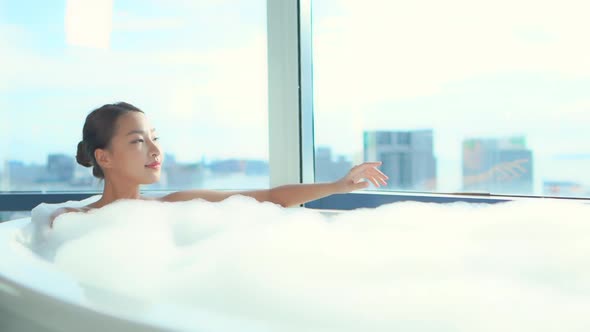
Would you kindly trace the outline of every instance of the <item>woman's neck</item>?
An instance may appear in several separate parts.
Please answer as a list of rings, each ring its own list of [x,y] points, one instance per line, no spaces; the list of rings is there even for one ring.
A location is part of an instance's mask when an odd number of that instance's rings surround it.
[[[122,199],[139,199],[141,198],[139,189],[139,185],[131,185],[120,182],[116,183],[105,179],[105,183],[103,192],[102,196],[99,200],[89,206],[95,208],[99,208],[111,203],[117,200]]]

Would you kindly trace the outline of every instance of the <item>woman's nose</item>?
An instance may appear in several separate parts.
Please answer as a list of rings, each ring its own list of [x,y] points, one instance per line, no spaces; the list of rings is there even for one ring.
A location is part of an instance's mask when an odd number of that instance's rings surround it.
[[[153,156],[158,156],[160,155],[160,151],[158,147],[154,147],[151,154]]]
[[[156,144],[152,144],[152,147],[151,156],[158,156],[162,153],[161,152],[159,148]]]
[[[153,158],[157,161],[162,162],[162,160],[159,150],[153,150],[151,154],[152,158]]]

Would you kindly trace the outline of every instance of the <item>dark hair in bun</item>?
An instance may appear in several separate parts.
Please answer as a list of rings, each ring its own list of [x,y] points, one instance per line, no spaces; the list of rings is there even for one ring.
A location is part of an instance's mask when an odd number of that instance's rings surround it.
[[[78,144],[76,158],[77,162],[81,165],[85,167],[91,167],[92,165],[92,161],[87,151],[86,142],[82,140]]]
[[[86,118],[83,130],[83,140],[79,142],[77,148],[76,161],[81,165],[85,167],[93,167],[92,171],[94,176],[100,179],[104,179],[104,173],[95,159],[94,152],[97,149],[103,149],[108,147],[115,132],[116,121],[120,116],[129,112],[139,112],[144,113],[140,109],[130,104],[123,102],[107,104],[92,111]]]

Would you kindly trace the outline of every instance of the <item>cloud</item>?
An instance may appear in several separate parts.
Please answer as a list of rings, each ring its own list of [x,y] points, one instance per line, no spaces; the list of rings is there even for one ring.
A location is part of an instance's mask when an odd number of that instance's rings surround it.
[[[174,17],[143,17],[128,11],[119,11],[114,13],[113,24],[113,30],[116,32],[128,32],[157,31],[172,29],[181,29],[187,26],[186,22]]]
[[[73,123],[94,108],[106,103],[124,100],[136,104],[148,113],[158,128],[167,129],[169,134],[163,142],[170,142],[172,152],[191,156],[192,161],[203,153],[212,156],[230,154],[264,158],[268,154],[267,119],[267,94],[266,37],[252,29],[237,40],[218,39],[214,45],[202,44],[199,38],[186,42],[186,35],[167,30],[166,35],[183,42],[181,47],[149,49],[139,46],[108,48],[67,47],[56,55],[33,51],[27,45],[27,30],[18,26],[2,25],[0,29],[0,47],[7,52],[0,53],[2,72],[0,83],[6,106],[14,110],[17,121],[23,115],[39,119],[44,114],[63,119],[64,132],[79,134],[82,123]],[[149,29],[176,28],[171,20],[133,17],[128,25],[114,25],[114,32],[147,30],[141,36],[150,37]],[[39,150],[71,152],[72,148],[65,137],[51,141],[43,140],[43,129],[37,134],[30,131],[14,133],[13,141],[26,134],[29,141],[38,142],[34,154],[39,155]],[[32,153],[21,149],[14,156],[25,160],[38,158],[32,156],[25,158],[23,154]],[[115,14],[115,23],[131,15]],[[22,104],[22,95],[34,96]],[[46,109],[59,110],[60,115],[48,113]],[[213,31],[206,38],[215,38],[217,32]]]
[[[101,49],[107,49],[110,43],[112,28],[113,4],[113,0],[68,0],[66,7],[65,26],[66,36],[66,40],[69,45],[78,46]]]
[[[587,149],[584,126],[587,115],[584,99],[590,76],[590,45],[584,42],[590,24],[585,15],[590,9],[590,2],[578,0],[570,0],[558,3],[540,2],[531,0],[482,2],[455,0],[440,2],[430,0],[406,1],[375,0],[370,1],[341,0],[332,2],[333,8],[319,7],[314,22],[314,46],[316,143],[333,146],[337,153],[353,154],[362,152],[362,131],[368,129],[408,130],[428,127],[435,128],[435,152],[439,159],[456,160],[456,169],[460,172],[460,141],[468,134],[508,135],[526,133],[536,152]],[[341,131],[348,135],[333,135]]]
[[[587,60],[590,53],[590,45],[583,42],[590,27],[584,14],[590,10],[590,3],[574,0],[552,4],[525,0],[516,2],[504,0],[485,4],[461,0],[441,3],[434,1],[379,1],[363,2],[342,0],[340,4],[343,16],[329,16],[325,23],[320,17],[316,17],[315,60],[319,96],[336,99],[340,95],[347,95],[346,102],[353,103],[432,95],[438,93],[449,83],[502,72],[541,72],[554,73],[571,77],[587,77],[590,73],[590,64]]]

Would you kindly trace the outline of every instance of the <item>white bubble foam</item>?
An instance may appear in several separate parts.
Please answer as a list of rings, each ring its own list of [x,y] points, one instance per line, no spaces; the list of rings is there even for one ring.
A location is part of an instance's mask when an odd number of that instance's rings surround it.
[[[29,244],[32,250],[52,261],[60,269],[73,276],[88,289],[103,290],[133,299],[143,309],[153,306],[182,308],[173,312],[190,312],[178,320],[184,329],[203,328],[208,331],[226,331],[232,320],[256,322],[254,330],[291,331],[587,331],[590,323],[587,313],[590,306],[590,206],[576,202],[537,200],[513,202],[490,205],[461,203],[443,204],[408,202],[385,205],[375,209],[360,209],[328,217],[316,211],[301,209],[287,209],[241,196],[234,196],[222,202],[213,203],[197,200],[176,203],[130,200],[122,200],[90,213],[67,213],[56,219],[54,228]]]

